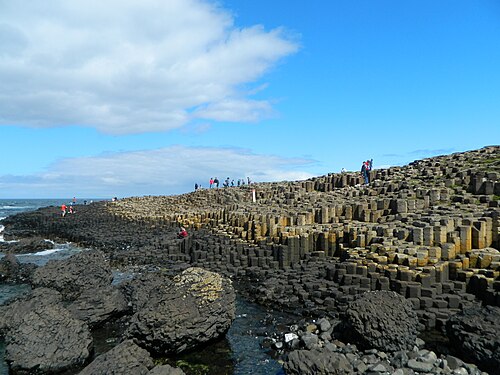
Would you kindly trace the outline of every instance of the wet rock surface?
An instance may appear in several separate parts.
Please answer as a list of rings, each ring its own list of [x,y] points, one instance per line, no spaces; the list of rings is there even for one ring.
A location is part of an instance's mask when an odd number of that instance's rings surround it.
[[[17,259],[14,254],[8,253],[4,257],[0,259],[0,282],[9,283],[26,283],[30,281],[34,271],[37,267],[33,264],[21,264]]]
[[[16,254],[33,253],[54,248],[54,242],[46,240],[40,237],[34,237],[32,238],[22,238],[14,242],[0,242],[0,252]]]

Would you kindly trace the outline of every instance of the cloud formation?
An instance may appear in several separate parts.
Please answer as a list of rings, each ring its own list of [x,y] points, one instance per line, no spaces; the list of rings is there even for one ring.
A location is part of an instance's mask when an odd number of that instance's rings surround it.
[[[63,159],[53,164],[44,173],[28,176],[0,176],[0,191],[7,197],[17,196],[16,192],[21,191],[29,197],[46,198],[72,196],[105,198],[115,196],[131,196],[177,194],[191,191],[196,183],[208,188],[209,177],[218,177],[221,182],[227,177],[236,181],[240,178],[250,177],[254,181],[267,181],[300,180],[312,177],[312,175],[299,169],[315,161],[308,159],[286,158],[270,155],[258,155],[242,149],[230,148],[193,148],[182,146],[174,146],[153,150],[107,154],[95,157]]]
[[[234,25],[232,14],[209,0],[142,0],[76,1],[48,0],[41,2],[0,2],[0,125],[16,125],[36,127],[62,126],[75,124],[94,127],[104,133],[119,134],[164,131],[181,127],[193,120],[218,121],[255,121],[273,113],[269,101],[252,99],[253,85],[262,86],[261,78],[283,58],[297,51],[299,45],[281,29],[267,30],[258,25],[241,29]]]

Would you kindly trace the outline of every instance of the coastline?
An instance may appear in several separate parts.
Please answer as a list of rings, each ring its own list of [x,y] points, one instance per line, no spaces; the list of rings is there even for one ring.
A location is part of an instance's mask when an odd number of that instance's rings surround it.
[[[370,185],[363,185],[360,176],[354,173],[332,174],[305,181],[259,184],[244,188],[206,189],[178,196],[133,198],[81,207],[76,214],[60,218],[56,208],[48,208],[4,221],[10,237],[28,228],[51,238],[61,238],[104,251],[113,265],[127,266],[157,264],[170,268],[182,264],[209,269],[226,277],[244,281],[245,287],[239,291],[264,305],[277,307],[315,319],[323,317],[332,321],[340,318],[342,314],[361,294],[376,291],[392,291],[408,300],[418,316],[417,328],[421,332],[437,330],[446,335],[449,319],[471,308],[486,305],[496,309],[500,305],[498,271],[500,262],[498,233],[500,212],[498,202],[499,146],[418,161],[404,167],[374,171]],[[485,369],[495,368],[485,359],[471,355],[463,358]],[[181,224],[187,227],[190,237],[181,241],[175,240],[175,230]],[[255,188],[258,202],[252,202],[250,193]]]

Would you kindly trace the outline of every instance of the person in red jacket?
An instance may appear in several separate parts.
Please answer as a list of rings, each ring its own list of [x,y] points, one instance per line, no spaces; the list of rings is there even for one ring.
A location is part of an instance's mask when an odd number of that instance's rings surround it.
[[[66,214],[67,206],[63,203],[61,207],[61,212],[63,218]]]
[[[185,228],[183,227],[181,227],[178,234],[178,238],[183,239],[181,238],[185,238],[189,235],[188,234]]]

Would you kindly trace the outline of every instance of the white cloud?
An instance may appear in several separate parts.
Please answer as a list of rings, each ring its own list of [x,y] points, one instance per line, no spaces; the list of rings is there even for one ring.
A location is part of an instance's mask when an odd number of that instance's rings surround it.
[[[261,26],[237,28],[229,11],[207,0],[141,0],[76,1],[49,0],[45,1],[0,2],[0,125],[11,124],[36,127],[62,126],[76,124],[94,127],[105,133],[118,134],[163,131],[181,127],[196,119],[223,121],[255,121],[272,113],[270,103],[265,100],[252,100],[250,96],[256,87],[266,87],[259,80],[282,58],[297,51],[298,45],[281,29],[267,31]]]
[[[118,196],[175,194],[191,191],[196,182],[207,188],[210,177],[218,177],[221,182],[228,176],[236,181],[240,178],[250,177],[253,181],[269,181],[298,180],[310,178],[312,175],[301,170],[314,161],[308,159],[286,158],[270,155],[258,155],[242,149],[229,148],[225,149],[213,148],[192,148],[181,146],[174,146],[155,150],[107,154],[95,157],[63,159],[52,165],[43,173],[30,176],[0,176],[0,191],[7,197],[40,197],[61,197],[78,195],[82,197],[107,197]]]

